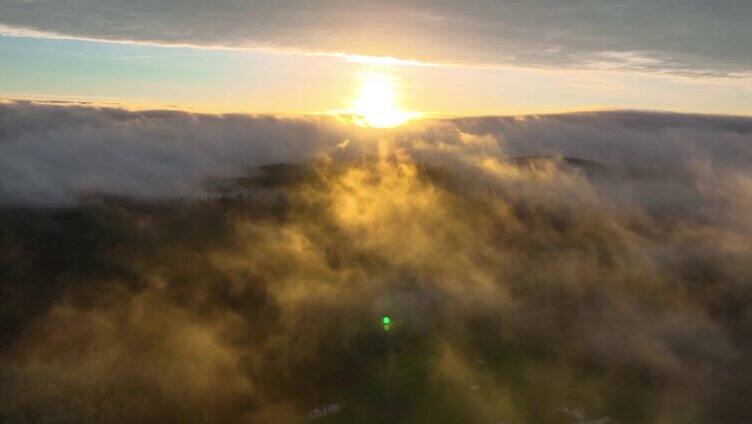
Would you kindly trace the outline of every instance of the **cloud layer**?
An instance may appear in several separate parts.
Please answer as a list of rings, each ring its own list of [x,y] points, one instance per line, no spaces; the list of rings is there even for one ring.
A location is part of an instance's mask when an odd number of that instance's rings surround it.
[[[208,179],[243,175],[248,168],[269,163],[307,160],[326,146],[341,142],[340,137],[327,128],[328,119],[286,119],[271,117],[194,115],[171,111],[133,112],[103,108],[41,106],[23,102],[0,105],[0,148],[3,152],[0,190],[2,202],[44,204],[68,203],[79,195],[95,191],[145,198],[200,196]]]
[[[744,118],[622,112],[424,121],[396,130],[363,130],[330,118],[283,119],[248,116],[216,116],[12,103],[0,108],[0,155],[5,207],[0,214],[0,422],[302,422],[327,405],[339,405],[328,419],[346,422],[480,422],[557,423],[608,417],[617,422],[747,422],[752,415],[745,393],[752,389],[752,324],[749,262],[752,258],[752,178],[747,165],[752,153],[752,120]],[[158,199],[188,196],[183,202],[127,201],[77,204],[77,193],[92,189],[124,196]],[[224,195],[196,201],[221,185]],[[246,169],[274,161],[289,165]],[[393,320],[388,331],[381,326],[384,314]],[[24,203],[67,208],[23,208]]]
[[[212,179],[243,177],[252,168],[268,164],[306,161],[323,154],[336,154],[340,157],[377,153],[379,142],[388,139],[425,160],[448,160],[443,150],[465,153],[466,149],[493,146],[491,154],[512,157],[536,155],[572,157],[605,163],[623,169],[695,176],[699,172],[743,172],[752,159],[750,145],[752,118],[633,112],[614,112],[515,117],[499,117],[420,121],[404,128],[386,131],[363,129],[331,117],[278,118],[270,116],[193,114],[173,111],[128,112],[120,109],[49,105],[17,102],[0,105],[0,202],[7,204],[57,205],[74,203],[83,194],[98,192],[148,199],[198,197],[209,194]],[[468,138],[484,143],[466,143]]]
[[[438,62],[565,68],[625,69],[693,75],[728,76],[748,75],[752,69],[749,41],[752,36],[748,23],[752,16],[752,6],[744,0],[725,0],[709,4],[697,1],[663,2],[647,1],[546,1],[439,1],[361,2],[354,4],[332,1],[183,2],[179,1],[152,3],[83,0],[72,2],[48,0],[5,0],[0,3],[0,24],[6,25],[5,34],[17,33],[22,28],[63,35],[104,39],[212,46],[289,49],[389,56]]]

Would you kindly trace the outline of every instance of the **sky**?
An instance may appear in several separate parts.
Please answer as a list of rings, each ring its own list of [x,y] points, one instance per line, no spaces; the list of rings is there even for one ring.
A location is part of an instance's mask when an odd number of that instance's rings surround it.
[[[536,424],[635,423],[752,423],[752,195],[752,0],[272,0],[0,0],[0,423],[299,423],[337,413],[329,422],[460,422]]]
[[[109,103],[133,109],[176,109],[205,112],[239,112],[284,114],[354,112],[365,103],[382,103],[391,113],[381,112],[383,122],[423,115],[454,116],[527,114],[590,110],[629,109],[752,115],[752,28],[747,24],[752,17],[752,7],[748,1],[575,1],[363,2],[357,5],[339,1],[215,2],[133,2],[81,0],[1,0],[0,5],[0,98]]]

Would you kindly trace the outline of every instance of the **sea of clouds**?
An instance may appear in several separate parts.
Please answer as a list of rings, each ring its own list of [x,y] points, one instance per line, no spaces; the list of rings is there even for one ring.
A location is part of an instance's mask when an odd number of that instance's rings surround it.
[[[0,248],[3,328],[0,374],[0,419],[7,422],[299,422],[313,417],[351,422],[459,422],[558,423],[606,417],[615,422],[745,422],[752,416],[745,394],[752,390],[752,270],[752,173],[752,118],[637,112],[600,112],[537,116],[424,120],[391,130],[364,129],[334,117],[215,116],[168,111],[132,112],[119,109],[18,103],[0,104]],[[91,192],[131,199],[132,203],[87,202]],[[379,324],[383,314],[393,318],[388,332]],[[218,181],[234,187],[217,192]]]

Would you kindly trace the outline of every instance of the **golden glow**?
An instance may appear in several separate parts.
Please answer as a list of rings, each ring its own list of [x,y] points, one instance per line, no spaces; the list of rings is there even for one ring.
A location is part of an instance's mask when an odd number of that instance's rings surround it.
[[[397,126],[405,123],[412,118],[417,117],[418,113],[403,110],[399,101],[399,92],[393,77],[382,72],[364,72],[361,76],[361,80],[358,95],[354,100],[352,106],[352,112],[355,116],[355,122],[362,126],[385,128]]]
[[[348,62],[358,63],[375,66],[411,66],[434,67],[439,67],[444,65],[412,60],[402,59],[386,56],[349,55],[341,55]]]

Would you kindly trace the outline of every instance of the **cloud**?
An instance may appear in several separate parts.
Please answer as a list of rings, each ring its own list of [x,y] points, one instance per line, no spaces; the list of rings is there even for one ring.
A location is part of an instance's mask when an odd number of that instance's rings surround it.
[[[99,190],[109,193],[145,198],[158,198],[202,195],[206,179],[242,175],[248,168],[262,164],[309,159],[325,146],[340,142],[327,123],[327,118],[287,119],[259,116],[226,115],[222,116],[198,115],[169,111],[129,112],[119,109],[75,107],[49,107],[22,102],[0,105],[0,148],[3,152],[0,190],[2,202],[47,204],[68,203],[79,195]]]
[[[622,112],[419,121],[395,130],[364,130],[332,119],[197,115],[170,111],[132,112],[116,109],[10,103],[0,108],[0,171],[15,191],[5,191],[0,216],[0,281],[7,296],[0,297],[0,421],[115,422],[299,422],[326,405],[343,405],[336,417],[349,422],[563,422],[562,407],[582,411],[587,419],[608,416],[618,422],[743,422],[750,412],[746,401],[736,395],[750,386],[749,262],[752,258],[752,176],[747,169],[752,123],[749,118]],[[213,194],[203,181],[221,176],[225,195],[158,206],[156,202],[77,204],[74,192],[87,189],[155,199]],[[66,209],[19,207],[19,202],[46,206],[66,204]],[[383,314],[393,319],[387,332],[380,325]],[[248,171],[245,165],[286,164]]]
[[[480,118],[460,119],[456,121],[463,131],[473,134],[498,137],[508,153],[513,155],[552,154],[585,158],[628,167],[655,168],[680,168],[689,166],[691,161],[704,158],[724,166],[743,167],[745,162],[750,159],[748,145],[752,131],[752,119],[741,117],[624,111],[613,112],[575,113],[558,115],[528,116],[516,118]]]
[[[643,0],[627,2],[612,0],[597,3],[575,0],[564,2],[537,1],[467,2],[446,1],[430,2],[409,1],[348,4],[327,0],[302,2],[276,1],[189,3],[176,1],[151,4],[111,1],[4,0],[0,5],[0,20],[6,34],[56,37],[63,36],[205,46],[287,49],[396,57],[434,62],[522,66],[636,70],[696,76],[747,77],[752,69],[752,52],[747,41],[752,35],[747,23],[752,15],[752,7],[745,0],[726,0],[709,5],[692,1],[666,3]]]
[[[737,117],[636,112],[612,112],[516,117],[498,117],[419,121],[402,129],[386,131],[363,129],[326,116],[289,118],[245,115],[209,115],[170,111],[129,112],[122,109],[12,102],[0,105],[0,200],[5,204],[49,205],[74,204],[80,196],[96,192],[147,199],[194,198],[211,194],[213,181],[244,176],[251,168],[274,163],[304,162],[326,153],[344,157],[378,153],[380,142],[386,138],[419,159],[442,166],[464,166],[457,161],[468,155],[496,157],[542,155],[575,157],[642,172],[659,172],[692,177],[699,172],[743,172],[752,158],[749,144],[752,131],[752,119]]]

